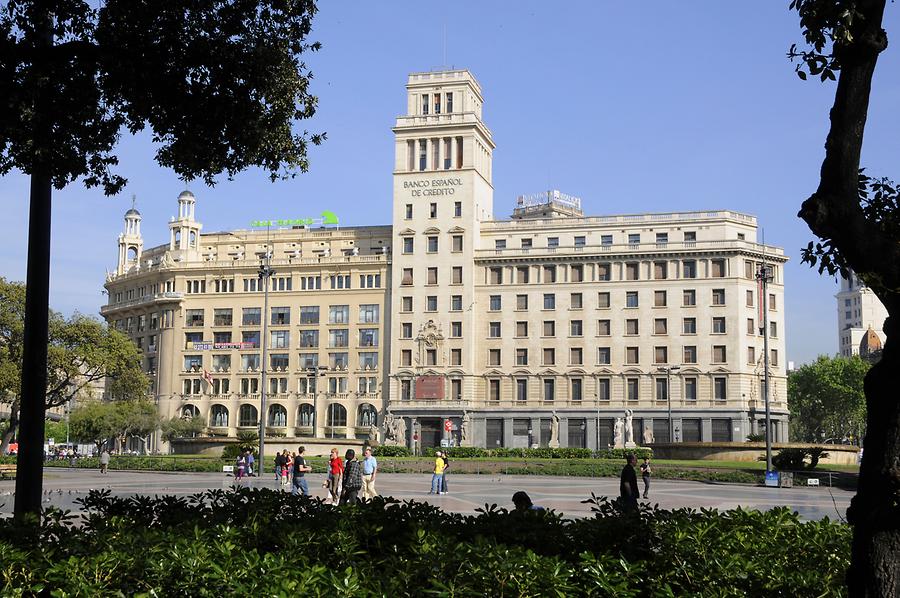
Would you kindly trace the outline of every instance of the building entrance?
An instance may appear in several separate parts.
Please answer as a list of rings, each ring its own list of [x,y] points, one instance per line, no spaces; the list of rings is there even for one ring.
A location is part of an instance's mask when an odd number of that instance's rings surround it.
[[[422,448],[431,447],[438,447],[443,437],[442,418],[422,418],[418,420],[420,424],[420,436]]]

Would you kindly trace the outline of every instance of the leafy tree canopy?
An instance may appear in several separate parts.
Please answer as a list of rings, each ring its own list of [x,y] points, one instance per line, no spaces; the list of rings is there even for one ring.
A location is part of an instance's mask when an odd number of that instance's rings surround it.
[[[166,420],[161,423],[162,437],[166,442],[170,442],[174,439],[183,438],[189,438],[197,435],[203,432],[206,426],[206,422],[202,416],[197,415],[192,417],[176,417]]]
[[[74,409],[70,416],[70,428],[72,436],[79,440],[96,444],[99,449],[109,438],[119,438],[122,445],[128,436],[143,437],[155,430],[159,421],[155,405],[148,400],[110,401],[88,401]]]
[[[313,116],[318,99],[309,93],[310,73],[300,57],[306,51],[319,49],[319,44],[306,42],[316,10],[313,0],[199,0],[168,2],[145,0],[106,0],[97,9],[84,0],[61,0],[42,2],[11,0],[0,9],[0,125],[0,175],[16,168],[33,175],[37,162],[50,168],[53,185],[60,189],[82,176],[88,187],[101,186],[108,195],[118,192],[127,181],[112,170],[119,161],[112,151],[124,129],[134,134],[149,126],[158,145],[156,160],[188,180],[200,177],[210,185],[221,172],[231,176],[253,165],[267,169],[274,180],[307,170],[307,145],[320,143],[324,135],[295,130],[294,122]],[[41,119],[50,137],[35,138],[34,118]]]
[[[788,402],[791,415],[791,435],[795,440],[809,442],[821,442],[830,438],[841,439],[864,432],[866,412],[864,388],[864,378],[871,366],[868,362],[856,356],[849,358],[820,356],[815,362],[803,366],[788,375]]]

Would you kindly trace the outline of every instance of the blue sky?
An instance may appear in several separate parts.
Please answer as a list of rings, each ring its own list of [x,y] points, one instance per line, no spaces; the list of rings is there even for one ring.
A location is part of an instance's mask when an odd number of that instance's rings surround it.
[[[322,2],[313,34],[325,47],[307,59],[315,74],[312,90],[321,98],[319,112],[304,128],[328,133],[328,142],[310,151],[310,172],[290,181],[270,183],[264,173],[251,171],[209,189],[197,182],[188,185],[197,196],[197,216],[207,232],[247,227],[251,219],[315,216],[324,208],[338,213],[344,225],[388,224],[390,220],[393,121],[405,108],[406,73],[448,66],[470,69],[482,83],[485,99],[484,117],[497,145],[494,155],[495,215],[508,215],[517,195],[553,188],[582,197],[586,214],[730,209],[757,215],[768,243],[783,247],[792,260],[785,269],[788,359],[800,363],[837,351],[835,280],[820,276],[799,261],[799,249],[813,237],[796,215],[801,203],[816,187],[835,84],[801,83],[784,54],[792,43],[801,41],[796,15],[787,10],[788,1],[743,2],[471,2],[459,0],[453,3],[389,2]],[[113,199],[75,183],[54,196],[51,303],[55,310],[96,314],[106,297],[100,294],[106,270],[115,268],[117,236],[132,193],[137,195],[146,248],[167,241],[167,223],[185,183],[155,163],[148,134],[122,138],[120,172],[130,180],[126,191]],[[900,50],[895,44],[880,58],[875,80],[862,161],[870,174],[900,177]],[[0,179],[0,276],[24,280],[29,180],[16,173]],[[900,38],[900,8],[889,2],[885,22],[888,34]]]

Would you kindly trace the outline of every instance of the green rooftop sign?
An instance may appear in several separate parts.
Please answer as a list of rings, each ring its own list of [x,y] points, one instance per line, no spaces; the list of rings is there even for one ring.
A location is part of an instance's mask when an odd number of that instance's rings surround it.
[[[339,225],[339,218],[332,212],[327,210],[322,212],[319,218],[280,219],[266,220],[253,220],[250,224],[251,227],[285,227],[302,226],[325,225]]]

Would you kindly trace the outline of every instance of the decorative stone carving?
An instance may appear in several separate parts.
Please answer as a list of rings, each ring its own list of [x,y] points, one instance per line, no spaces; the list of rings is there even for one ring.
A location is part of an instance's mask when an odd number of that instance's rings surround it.
[[[655,441],[653,430],[650,426],[645,426],[643,432],[643,444],[646,445],[653,444]]]
[[[625,448],[632,448],[636,447],[634,440],[634,433],[632,419],[633,421],[633,412],[631,409],[627,409],[625,413]]]
[[[461,437],[461,446],[470,446],[469,436],[471,423],[471,419],[468,412],[466,410],[462,417],[460,429]]]
[[[549,444],[549,448],[559,448],[560,444],[559,439],[559,429],[560,419],[554,410],[551,414],[551,432]]]
[[[623,421],[621,417],[616,417],[614,425],[614,439],[613,444],[614,448],[624,448],[624,439],[623,432],[624,426]]]

